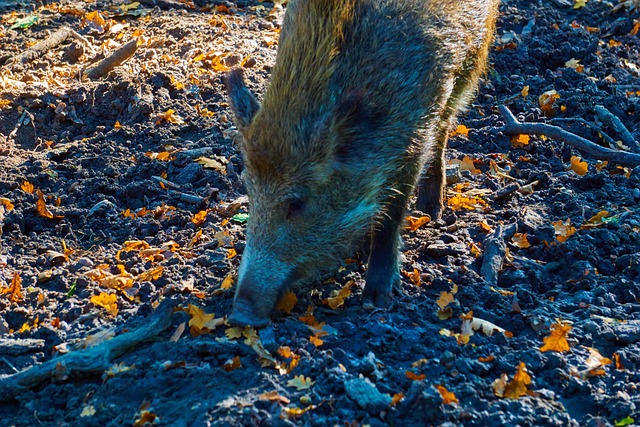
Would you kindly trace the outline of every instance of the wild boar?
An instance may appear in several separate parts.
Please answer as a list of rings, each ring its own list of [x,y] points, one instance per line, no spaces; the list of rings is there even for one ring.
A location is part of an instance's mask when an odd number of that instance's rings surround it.
[[[385,308],[391,301],[393,284],[399,284],[399,246],[402,221],[411,196],[426,165],[416,207],[436,218],[442,213],[444,184],[444,153],[449,131],[458,111],[470,100],[486,67],[488,52],[493,36],[499,0],[289,0],[270,81],[261,105],[246,87],[241,70],[232,70],[226,80],[229,102],[242,138],[241,146],[245,167],[243,174],[249,200],[250,217],[247,224],[245,248],[238,274],[238,282],[230,322],[262,328],[270,322],[270,314],[283,290],[298,281],[332,267],[351,254],[367,235],[370,247],[363,297],[366,302]]]

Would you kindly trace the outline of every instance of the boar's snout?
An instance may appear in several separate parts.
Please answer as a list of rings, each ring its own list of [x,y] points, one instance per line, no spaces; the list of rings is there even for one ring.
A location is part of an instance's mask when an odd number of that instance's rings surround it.
[[[265,313],[261,313],[257,306],[249,300],[236,298],[234,302],[232,313],[228,319],[229,323],[233,326],[243,327],[248,326],[259,328],[266,327],[270,323],[269,312]]]
[[[228,320],[235,326],[251,326],[257,328],[269,326],[271,313],[276,305],[281,292],[295,280],[294,276],[285,265],[272,261],[265,265],[250,250],[245,250],[238,276],[238,284],[234,300],[232,312]]]

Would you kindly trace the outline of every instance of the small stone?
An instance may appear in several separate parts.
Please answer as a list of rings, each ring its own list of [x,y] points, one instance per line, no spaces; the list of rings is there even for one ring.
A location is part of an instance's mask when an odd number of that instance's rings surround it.
[[[389,395],[381,393],[376,387],[376,386],[367,379],[362,377],[350,380],[345,382],[345,388],[347,396],[357,403],[362,408],[371,413],[378,413],[381,411],[388,409],[391,402],[391,398]]]

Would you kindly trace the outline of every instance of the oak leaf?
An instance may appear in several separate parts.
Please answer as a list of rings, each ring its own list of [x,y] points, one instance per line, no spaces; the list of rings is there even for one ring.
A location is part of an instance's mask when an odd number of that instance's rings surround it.
[[[566,338],[572,327],[569,325],[561,323],[556,323],[550,326],[551,331],[549,336],[543,339],[544,345],[540,347],[540,351],[544,352],[549,351],[561,352],[566,352],[570,351],[570,347]]]

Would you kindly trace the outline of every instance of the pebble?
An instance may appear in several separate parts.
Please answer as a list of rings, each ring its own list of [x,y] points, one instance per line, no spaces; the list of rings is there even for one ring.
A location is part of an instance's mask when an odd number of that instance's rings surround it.
[[[367,379],[361,377],[346,381],[344,383],[347,396],[353,400],[362,408],[371,413],[376,413],[388,409],[391,402],[391,398],[389,395],[381,393],[376,387],[376,386]]]

